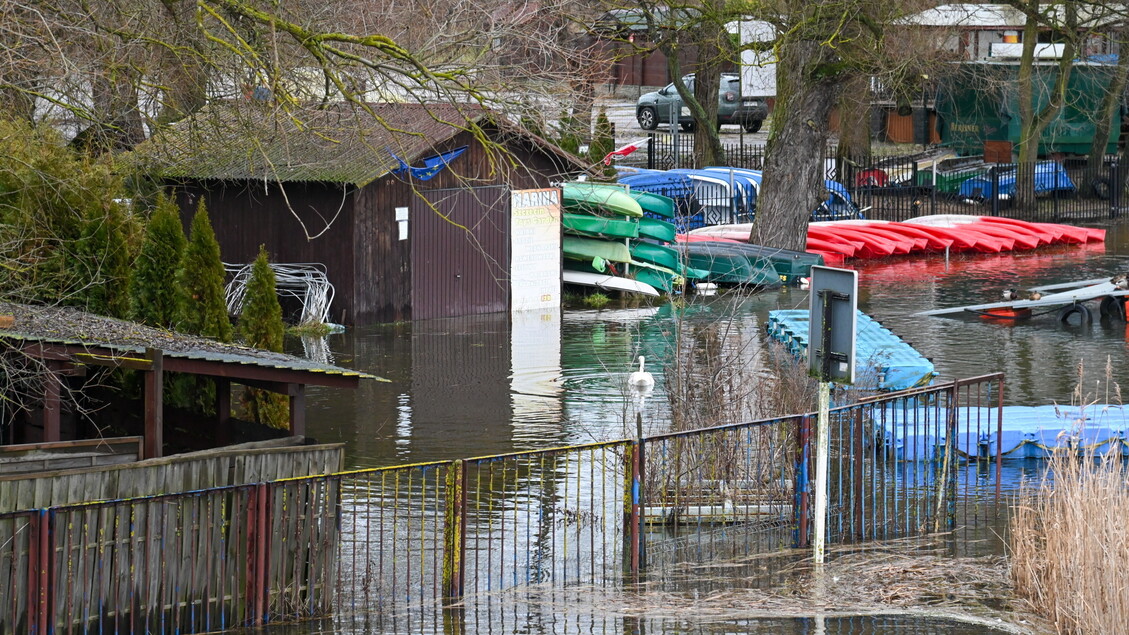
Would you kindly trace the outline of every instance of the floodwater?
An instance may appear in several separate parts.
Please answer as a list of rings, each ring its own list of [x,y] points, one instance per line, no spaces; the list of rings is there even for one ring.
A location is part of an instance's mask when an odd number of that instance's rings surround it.
[[[647,433],[664,431],[670,420],[664,371],[672,362],[681,332],[683,350],[719,337],[751,357],[761,348],[768,310],[808,307],[808,293],[794,288],[741,297],[690,298],[682,309],[668,304],[653,307],[571,310],[514,317],[495,315],[358,328],[328,338],[328,353],[332,362],[385,377],[389,383],[365,382],[359,390],[312,389],[308,399],[308,433],[319,441],[345,443],[347,468],[362,468],[485,455],[633,437],[635,408],[625,382],[641,353],[656,379],[655,390],[641,407]],[[1129,270],[1129,223],[1111,227],[1105,244],[1063,247],[1001,255],[928,256],[859,263],[860,307],[933,360],[941,381],[1003,371],[1006,375],[1005,402],[1010,405],[1070,404],[1079,381],[1079,364],[1084,370],[1082,402],[1119,402],[1118,385],[1129,386],[1129,353],[1126,323],[1094,321],[1091,326],[1062,325],[1052,312],[1018,323],[977,318],[920,317],[914,312],[998,300],[1003,290],[1109,276]],[[693,390],[708,400],[713,389],[705,378]],[[1107,382],[1107,361],[1113,374]]]
[[[308,434],[319,441],[345,443],[347,468],[365,468],[505,453],[634,437],[636,408],[641,410],[646,434],[665,431],[671,421],[667,372],[680,353],[723,340],[740,357],[755,358],[762,349],[768,310],[808,307],[808,293],[792,288],[752,295],[688,299],[684,306],[619,307],[515,316],[495,315],[359,328],[303,345],[337,364],[383,376],[389,382],[364,382],[358,390],[313,389],[308,398]],[[1001,255],[928,256],[859,263],[860,307],[934,361],[941,381],[1004,371],[1006,404],[1120,403],[1118,385],[1129,385],[1129,353],[1126,323],[1094,321],[1090,326],[1061,325],[1052,312],[1019,323],[970,318],[919,317],[915,312],[998,300],[1003,290],[1104,277],[1129,271],[1129,223],[1111,226],[1105,245],[1065,247]],[[607,613],[599,603],[581,603],[562,613],[560,606],[513,608],[508,601],[496,616],[478,603],[464,616],[404,616],[389,623],[364,624],[357,632],[688,633],[986,633],[991,627],[927,616],[889,615],[730,618],[628,617]],[[657,382],[645,403],[634,402],[625,380],[642,354]],[[1039,471],[1033,462],[1009,462],[1004,473],[1005,488],[1013,491],[1021,479]],[[285,633],[346,633],[354,630],[335,621],[282,628]],[[994,526],[973,537],[984,545],[980,553],[1000,553],[1003,527]],[[715,396],[715,387],[704,377],[689,390],[703,400]],[[671,584],[671,593],[695,593],[693,584]],[[696,592],[715,592],[708,581]]]

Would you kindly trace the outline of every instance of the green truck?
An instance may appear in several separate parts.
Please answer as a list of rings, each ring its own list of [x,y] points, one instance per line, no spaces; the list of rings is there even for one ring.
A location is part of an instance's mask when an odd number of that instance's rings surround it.
[[[1020,65],[1017,61],[980,61],[963,63],[939,86],[935,104],[942,145],[948,146],[961,155],[983,155],[986,141],[1006,141],[1018,146],[1021,130],[1018,101],[1018,73]],[[1115,59],[1112,63],[1076,61],[1069,77],[1065,105],[1044,131],[1039,143],[1039,155],[1044,156],[1054,153],[1088,155],[1095,130],[1095,122],[1116,67]],[[1038,61],[1034,64],[1035,108],[1040,109],[1045,106],[1058,74],[1058,61]],[[1106,152],[1117,152],[1121,114],[1120,109],[1113,116]]]

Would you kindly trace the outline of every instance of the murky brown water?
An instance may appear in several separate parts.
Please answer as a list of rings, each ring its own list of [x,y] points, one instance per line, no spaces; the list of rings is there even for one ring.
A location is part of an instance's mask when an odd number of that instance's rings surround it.
[[[637,355],[645,355],[658,383],[643,408],[647,431],[662,431],[670,421],[663,370],[673,360],[676,317],[688,324],[723,324],[726,337],[747,343],[749,356],[758,351],[768,310],[807,307],[807,292],[785,289],[748,297],[695,298],[682,310],[666,306],[526,315],[511,325],[508,316],[499,315],[361,328],[328,338],[333,362],[386,377],[389,383],[367,382],[359,391],[313,390],[309,398],[308,432],[321,442],[345,442],[348,468],[373,467],[577,444],[633,436],[632,404],[624,383]],[[1082,385],[1086,401],[1118,402],[1117,384],[1129,385],[1129,352],[1126,323],[1095,323],[1088,327],[1060,325],[1050,313],[1023,323],[999,323],[977,318],[957,319],[913,316],[917,311],[997,300],[1002,290],[1108,276],[1129,270],[1129,223],[1111,227],[1106,245],[1052,249],[1004,255],[889,259],[860,265],[860,307],[933,359],[942,380],[1001,371],[1006,373],[1005,403],[1024,405],[1070,402],[1078,382],[1077,367],[1082,362],[1088,374]],[[499,611],[497,620],[489,606],[461,618],[421,615],[355,629],[367,632],[646,633],[984,633],[987,627],[918,616],[793,617],[716,620],[609,616],[593,605],[576,613],[550,608]],[[1002,524],[960,536],[960,555],[1001,553]],[[1004,486],[1012,491],[1022,478],[1038,471],[1038,464],[1012,462],[1005,467]],[[354,632],[348,625],[312,623],[288,632]],[[696,591],[690,583],[678,585],[678,593],[710,592],[708,583]],[[1104,376],[1108,359],[1112,382]]]
[[[308,432],[322,442],[345,442],[348,467],[368,467],[499,453],[626,437],[630,406],[624,383],[637,355],[644,354],[658,384],[643,408],[649,430],[659,431],[669,422],[663,370],[671,361],[676,313],[689,324],[723,323],[727,338],[748,340],[750,356],[756,352],[768,310],[807,307],[807,292],[785,289],[748,297],[695,298],[681,313],[667,306],[526,316],[511,326],[507,315],[496,315],[361,328],[328,338],[334,362],[389,378],[391,383],[369,382],[357,391],[311,390]],[[1014,254],[890,259],[860,264],[860,307],[933,359],[942,380],[1005,371],[1007,404],[1069,403],[1080,361],[1089,374],[1084,386],[1088,400],[1115,401],[1115,386],[1104,380],[1104,367],[1109,359],[1115,383],[1129,386],[1129,355],[1125,323],[1094,323],[1091,327],[1063,326],[1050,313],[1023,323],[1001,323],[978,318],[914,317],[916,311],[997,300],[1003,289],[1109,276],[1129,269],[1129,222],[1111,227],[1106,245],[1055,248]]]

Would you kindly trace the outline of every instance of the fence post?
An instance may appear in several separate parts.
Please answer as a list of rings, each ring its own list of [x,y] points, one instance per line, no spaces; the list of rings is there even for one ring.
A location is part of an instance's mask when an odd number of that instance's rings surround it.
[[[999,188],[1000,184],[999,171],[996,169],[990,169],[991,178],[990,207],[991,211],[990,216],[999,216]],[[1016,193],[1018,194],[1020,185],[1019,176],[1020,176],[1018,164],[1016,170]]]
[[[655,147],[658,138],[655,133],[649,133],[650,141],[647,145],[647,169],[655,169]]]
[[[807,548],[810,544],[809,528],[810,506],[810,476],[809,472],[811,453],[811,421],[809,415],[803,415],[800,419],[797,429],[797,458],[795,472],[794,499],[794,509],[793,514],[796,524],[796,530],[794,534],[794,548]]]
[[[955,448],[955,430],[957,417],[959,380],[954,380],[949,389],[949,401],[944,424],[945,428],[944,454],[940,468],[936,475],[936,503],[934,511],[934,521],[933,532],[941,532],[941,522],[942,510],[949,498],[949,483],[950,473],[955,462],[954,452]],[[955,519],[952,515],[952,508],[948,506],[946,516],[949,520],[950,527],[955,524]]]
[[[1114,161],[1110,167],[1110,186],[1109,190],[1110,194],[1109,198],[1110,202],[1110,218],[1117,218],[1120,214],[1120,204],[1122,193],[1122,186],[1121,167],[1118,161]]]
[[[863,476],[864,464],[863,458],[864,450],[864,439],[862,423],[862,408],[855,408],[853,420],[853,435],[852,451],[854,455],[853,461],[854,467],[853,484],[855,537],[859,539],[865,538],[864,523],[864,480]]]
[[[444,524],[443,589],[444,602],[452,602],[460,600],[464,593],[465,566],[466,492],[466,463],[462,460],[456,460],[450,465],[446,477],[446,500]]]
[[[248,496],[247,521],[248,556],[245,600],[248,604],[247,616],[250,625],[259,626],[265,624],[269,580],[268,547],[270,523],[268,519],[269,513],[269,499],[270,493],[268,484],[262,483],[253,486]]]
[[[28,633],[32,635],[41,635],[52,631],[53,616],[51,612],[51,596],[53,568],[52,563],[53,550],[49,547],[54,515],[50,510],[45,508],[33,513],[29,518],[28,563],[27,616]]]
[[[629,504],[629,511],[627,515],[626,537],[629,543],[625,552],[629,558],[629,571],[632,576],[637,576],[645,566],[645,548],[642,527],[645,520],[644,515],[643,489],[644,467],[644,442],[642,438],[637,438],[627,448],[627,457],[630,477],[626,481],[625,502]]]
[[[1000,373],[998,378],[997,403],[997,438],[995,462],[996,471],[995,478],[995,503],[998,504],[1001,496],[1002,464],[1002,443],[1004,398],[1005,378],[1004,374]]]

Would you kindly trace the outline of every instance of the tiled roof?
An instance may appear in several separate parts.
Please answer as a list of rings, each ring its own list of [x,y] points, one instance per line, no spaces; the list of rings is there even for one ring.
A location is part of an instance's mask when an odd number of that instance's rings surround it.
[[[348,377],[382,379],[373,375],[337,366],[317,363],[301,357],[215,341],[207,338],[158,329],[131,322],[96,315],[65,307],[42,307],[0,302],[0,315],[11,315],[15,323],[6,328],[0,328],[0,340],[58,345],[98,347],[111,350],[118,357],[143,357],[147,348],[161,349],[164,357],[225,363]]]
[[[319,108],[312,107],[286,110],[267,104],[249,102],[213,103],[190,118],[174,124],[137,148],[136,158],[146,170],[166,178],[335,182],[363,186],[400,166],[393,154],[409,164],[448,149],[446,143],[473,123],[484,126],[490,118],[488,111],[476,104],[367,103],[368,111],[356,104],[338,103]],[[557,153],[550,145],[526,132],[527,139],[546,148],[546,152]]]

